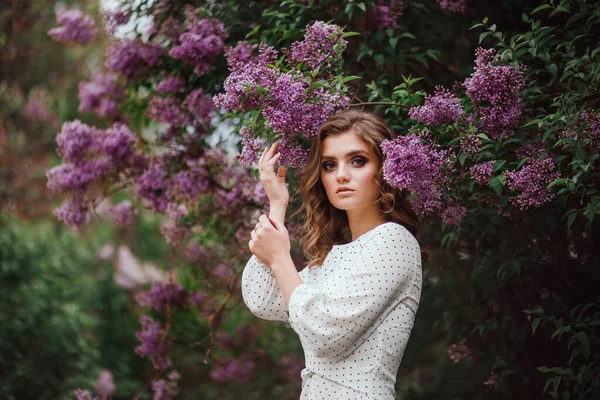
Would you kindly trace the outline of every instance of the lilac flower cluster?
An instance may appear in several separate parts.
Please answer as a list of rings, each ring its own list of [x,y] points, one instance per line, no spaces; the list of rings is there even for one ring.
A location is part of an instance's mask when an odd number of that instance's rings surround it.
[[[186,27],[186,31],[180,34],[179,39],[180,44],[172,48],[168,53],[171,57],[185,61],[193,65],[196,75],[201,76],[208,72],[214,60],[223,50],[225,40],[228,36],[227,31],[222,23],[218,19],[210,18],[198,19],[194,13],[189,11],[187,16]]]
[[[583,137],[584,141],[584,147],[589,151],[595,153],[600,153],[600,113],[594,110],[587,110],[582,113],[580,118],[582,123],[585,127],[582,132]]]
[[[173,283],[165,283],[159,282],[154,284],[150,290],[138,293],[136,297],[137,302],[141,305],[149,308],[153,308],[158,311],[163,311],[168,306],[172,309],[185,307],[188,303],[188,299],[186,291],[181,285]]]
[[[122,7],[115,10],[107,10],[103,11],[103,21],[105,25],[107,31],[109,35],[114,35],[117,28],[125,24],[130,20],[132,14],[132,10]]]
[[[86,212],[89,205],[84,199],[84,195],[90,183],[109,176],[121,167],[126,168],[131,162],[142,163],[137,159],[133,146],[136,136],[124,125],[118,122],[105,131],[83,124],[80,120],[64,123],[60,134],[56,138],[58,146],[57,152],[66,163],[57,166],[47,171],[48,188],[55,191],[69,191],[74,196],[55,212],[58,218],[71,226],[78,226],[84,224],[87,219]]]
[[[168,377],[168,380],[162,379],[153,381],[151,385],[152,390],[154,393],[153,400],[172,400],[174,395],[179,391],[178,383],[177,381],[181,378],[177,372],[171,372]]]
[[[187,95],[185,100],[184,107],[191,116],[192,121],[192,125],[197,126],[209,122],[215,111],[215,106],[213,100],[209,95],[204,93],[203,89],[199,88],[199,89],[194,90]]]
[[[443,9],[453,13],[461,14],[465,12],[466,8],[466,0],[436,0],[438,5]]]
[[[106,52],[106,59],[105,63],[106,67],[115,72],[129,77],[133,76],[136,72],[144,70],[150,67],[158,66],[162,63],[162,59],[165,54],[165,50],[161,47],[155,44],[149,43],[145,43],[140,40],[127,40],[111,45]]]
[[[240,210],[240,206],[249,203],[254,203],[263,204],[267,203],[266,193],[259,182],[252,176],[250,172],[245,170],[241,171],[227,170],[220,177],[220,181],[227,183],[225,190],[220,188],[216,190],[214,200],[217,207],[225,211],[232,212],[232,210]]]
[[[460,140],[459,147],[463,152],[475,154],[479,153],[481,145],[481,140],[479,137],[469,134],[468,134]]]
[[[180,198],[184,200],[193,200],[199,197],[203,193],[207,192],[210,186],[210,182],[207,176],[209,174],[203,168],[197,167],[193,167],[187,170],[181,171],[172,179],[169,191],[169,195],[173,198]]]
[[[493,169],[494,161],[489,161],[481,163],[475,165],[470,168],[470,175],[474,181],[480,184],[489,184],[490,180],[493,175]]]
[[[471,351],[465,343],[465,338],[463,340],[450,346],[447,351],[448,351],[449,356],[453,363],[458,363],[463,359],[471,354]]]
[[[246,41],[239,41],[235,47],[227,46],[224,49],[225,56],[227,60],[228,65],[232,65],[235,61],[245,63],[251,61],[254,57],[254,52],[257,46]]]
[[[512,134],[511,128],[522,115],[520,92],[525,86],[523,75],[524,67],[517,68],[507,65],[493,65],[499,62],[500,58],[494,49],[477,48],[476,51],[475,70],[471,77],[466,79],[464,83],[467,95],[472,101],[475,107],[475,111],[479,118],[478,128],[496,138],[504,134]]]
[[[289,54],[289,63],[303,63],[313,70],[319,67],[331,68],[337,57],[336,46],[341,53],[346,47],[347,41],[342,38],[342,30],[338,26],[319,21],[307,26],[304,40],[292,44]]]
[[[170,367],[173,364],[168,356],[168,353],[172,345],[170,339],[166,336],[166,332],[161,327],[160,323],[147,316],[142,316],[140,321],[143,329],[135,334],[141,344],[135,348],[135,352],[142,357],[150,356],[152,359],[153,365],[155,369],[163,371]]]
[[[383,168],[384,179],[390,184],[400,189],[407,189],[415,196],[410,201],[416,212],[421,215],[439,208],[441,204],[442,188],[447,180],[447,171],[451,161],[448,157],[448,152],[440,149],[434,144],[427,144],[422,141],[420,133],[406,136],[400,136],[393,140],[385,140],[381,145],[385,158]]]
[[[458,204],[450,203],[450,204],[442,206],[440,210],[439,209],[439,214],[443,221],[448,224],[456,225],[460,225],[460,224],[467,212],[467,208],[462,205]]]
[[[257,138],[252,137],[252,130],[247,127],[242,127],[239,132],[241,137],[242,151],[241,153],[236,154],[235,158],[239,161],[240,165],[246,167],[250,167],[252,164],[257,162],[259,158],[259,153],[265,148],[264,143]]]
[[[307,27],[307,32],[304,40],[292,44],[292,49],[286,52],[289,72],[267,66],[276,62],[277,53],[273,48],[260,44],[257,56],[250,55],[250,49],[245,42],[241,44],[238,51],[230,50],[227,55],[231,73],[224,82],[225,92],[214,97],[215,104],[227,110],[241,112],[258,109],[265,120],[267,127],[274,131],[280,142],[281,163],[292,168],[301,168],[307,161],[307,152],[301,145],[304,139],[315,137],[319,128],[331,115],[341,111],[349,105],[349,98],[335,91],[329,91],[320,86],[312,87],[300,72],[294,71],[293,65],[302,61],[311,68],[330,67],[331,58],[336,55],[333,46],[340,45],[345,46],[345,41],[341,37],[341,31],[339,27],[319,22]],[[241,131],[243,150],[237,157],[244,166],[250,165],[257,160],[262,144],[254,135],[250,128]],[[241,59],[235,59],[238,54]]]
[[[116,391],[116,386],[112,372],[107,369],[101,370],[98,380],[95,386],[96,393],[100,396],[101,400],[106,400],[110,398]]]
[[[390,0],[388,5],[383,0],[379,0],[369,8],[364,15],[364,28],[372,32],[380,31],[395,26],[397,18],[402,14],[403,4],[403,0]]]
[[[276,70],[265,65],[274,64],[277,58],[277,52],[271,47],[261,44],[259,47],[259,55],[246,61],[235,60],[231,60],[229,65],[230,75],[225,79],[224,84],[225,93],[217,94],[214,99],[215,104],[227,110],[234,111],[248,111],[257,107],[266,101],[266,96],[263,89],[272,86],[276,78]]]
[[[221,382],[231,381],[244,382],[248,382],[251,378],[256,365],[256,363],[246,355],[244,355],[222,362],[222,365],[211,372],[210,376],[214,381]]]
[[[409,117],[419,122],[430,125],[435,125],[450,124],[458,120],[463,115],[463,110],[459,98],[453,95],[450,91],[439,86],[435,88],[435,94],[427,96],[423,106],[414,107],[409,110]]]
[[[186,86],[186,82],[185,78],[175,75],[168,76],[158,83],[156,91],[159,93],[175,93],[181,91]]]
[[[65,9],[57,13],[57,21],[60,26],[49,30],[47,34],[55,40],[61,42],[71,42],[85,44],[93,40],[96,35],[95,23],[92,17],[84,14],[80,9]]]
[[[109,212],[113,218],[114,221],[117,226],[125,226],[132,225],[135,220],[135,215],[136,211],[132,204],[130,200],[126,200],[118,204],[109,208]]]
[[[157,212],[162,212],[166,211],[167,206],[170,202],[167,196],[168,184],[168,175],[166,169],[161,165],[157,163],[153,163],[145,172],[138,177],[136,181],[136,193],[137,197],[145,201],[147,205]]]
[[[94,76],[91,82],[80,82],[78,86],[79,92],[79,98],[80,102],[79,111],[89,111],[93,112],[101,118],[106,117],[116,118],[119,113],[119,104],[123,99],[125,93],[124,88],[118,86],[117,81],[117,76],[112,74],[100,74]]]
[[[556,167],[554,160],[550,157],[541,158],[530,158],[519,171],[508,171],[504,173],[508,188],[512,190],[520,191],[522,193],[510,198],[511,203],[522,210],[538,207],[550,200],[555,196],[553,192],[547,188],[548,184],[559,177],[559,173],[555,171]]]
[[[76,389],[78,390],[75,390],[76,399],[79,400],[101,400],[96,397],[92,395],[89,391],[80,389]]]

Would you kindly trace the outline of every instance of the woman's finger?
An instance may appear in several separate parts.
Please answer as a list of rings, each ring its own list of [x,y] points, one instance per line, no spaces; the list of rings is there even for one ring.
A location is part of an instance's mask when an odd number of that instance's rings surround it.
[[[280,158],[281,154],[282,153],[278,153],[270,159],[267,164],[271,166],[274,166],[278,159]]]
[[[260,166],[260,163],[264,160],[265,156],[265,155],[269,149],[270,148],[268,145],[262,153],[260,157],[258,162]]]
[[[272,224],[268,218],[265,214],[263,214],[259,217],[259,221],[261,225],[261,227],[265,228],[268,227],[272,227]]]

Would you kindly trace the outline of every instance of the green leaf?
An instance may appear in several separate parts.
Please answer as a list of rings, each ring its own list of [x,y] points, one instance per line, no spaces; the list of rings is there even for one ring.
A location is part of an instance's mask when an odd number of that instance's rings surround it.
[[[346,32],[342,34],[341,38],[344,38],[353,36],[362,35],[361,33],[357,32]]]
[[[576,218],[577,217],[577,213],[575,211],[574,213],[570,214],[567,219],[567,227],[569,230],[572,224]]]
[[[497,193],[499,196],[502,192],[504,184],[503,180],[501,176],[496,176],[491,179],[490,182],[491,185]]]
[[[551,5],[549,4],[542,4],[534,9],[534,10],[529,14],[532,15],[542,10],[546,9],[551,8]]]
[[[489,36],[493,34],[494,33],[490,31],[486,31],[486,32],[481,33],[479,37],[479,44],[481,44],[484,39]]]
[[[494,162],[493,167],[493,172],[495,173],[501,168],[505,165],[506,161],[507,160],[498,160]]]
[[[536,333],[535,332],[540,322],[541,322],[542,318],[539,317],[535,319],[534,320],[532,324],[532,335]]]
[[[588,359],[590,354],[590,344],[587,336],[585,332],[581,331],[577,333],[576,332],[575,336],[580,343],[582,348],[582,352],[585,358]]]

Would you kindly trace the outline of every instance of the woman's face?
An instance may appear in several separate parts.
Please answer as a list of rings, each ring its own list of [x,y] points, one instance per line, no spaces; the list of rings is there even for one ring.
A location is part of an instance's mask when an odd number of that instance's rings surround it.
[[[329,200],[333,206],[341,210],[350,211],[365,211],[377,206],[375,204],[379,197],[379,190],[375,179],[380,167],[380,162],[370,145],[364,141],[352,130],[344,133],[324,138],[322,145],[322,156],[320,162],[320,176]]]

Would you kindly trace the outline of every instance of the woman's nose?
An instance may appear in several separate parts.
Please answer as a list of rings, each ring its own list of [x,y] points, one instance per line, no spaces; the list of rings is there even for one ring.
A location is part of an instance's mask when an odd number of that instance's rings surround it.
[[[338,181],[348,181],[349,179],[349,174],[348,167],[340,164],[337,169],[337,173],[336,177]]]

